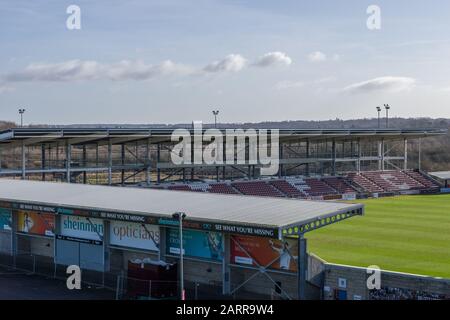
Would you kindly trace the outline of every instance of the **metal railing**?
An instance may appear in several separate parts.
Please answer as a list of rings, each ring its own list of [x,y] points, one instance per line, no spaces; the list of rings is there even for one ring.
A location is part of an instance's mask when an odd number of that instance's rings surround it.
[[[81,272],[81,281],[82,287],[87,286],[99,288],[111,291],[115,299],[140,300],[167,299],[179,299],[179,281],[152,280],[140,279],[127,276],[125,270],[97,271],[91,270],[84,268],[80,268]],[[66,281],[70,275],[66,272],[68,266],[55,263],[52,257],[38,255],[27,252],[19,252],[15,255],[11,255],[6,253],[0,253],[0,267],[23,272],[28,275],[36,275],[51,279],[58,281]],[[221,294],[222,288],[219,284],[208,284],[185,281],[185,299],[190,300],[224,298]],[[90,267],[96,264],[89,262]]]

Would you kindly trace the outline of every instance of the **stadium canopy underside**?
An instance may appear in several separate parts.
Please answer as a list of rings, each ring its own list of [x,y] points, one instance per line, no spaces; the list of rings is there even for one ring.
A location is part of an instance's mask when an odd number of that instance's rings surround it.
[[[78,128],[71,127],[57,128],[28,128],[16,128],[0,132],[0,176],[27,177],[34,179],[103,184],[147,184],[174,181],[192,181],[205,179],[226,180],[243,178],[252,179],[260,176],[261,165],[247,161],[231,164],[227,162],[208,164],[203,163],[175,164],[170,160],[173,147],[177,143],[170,140],[174,129],[164,128]],[[446,130],[436,129],[255,129],[256,133],[277,131],[279,135],[279,165],[277,176],[297,175],[336,175],[343,172],[371,170],[404,169],[408,167],[408,145],[423,138],[446,134]],[[235,151],[249,155],[248,139],[241,150]],[[194,136],[194,129],[184,129]],[[203,142],[203,149],[209,143]],[[224,133],[228,129],[218,129]]]
[[[244,236],[253,239],[269,238],[285,241],[289,238],[297,239],[298,252],[288,254],[297,256],[298,288],[298,297],[304,298],[306,289],[307,253],[306,240],[303,235],[307,232],[364,213],[364,206],[360,204],[351,204],[339,202],[331,202],[232,195],[226,195],[147,189],[130,187],[129,188],[3,179],[0,182],[0,207],[4,210],[33,212],[60,217],[67,216],[89,218],[105,221],[119,221],[157,226],[161,232],[173,228],[179,228],[179,220],[173,217],[174,213],[184,212],[186,216],[183,222],[183,229],[217,233],[222,235],[224,246],[224,256],[222,268],[223,294],[233,294],[229,282],[231,269],[230,258],[230,246],[232,241],[239,243],[233,236]],[[255,274],[263,274],[276,284],[267,271],[267,266],[260,266],[254,270]],[[13,217],[12,230],[15,230]]]
[[[444,181],[445,187],[449,188],[448,187],[450,179],[450,171],[438,171],[436,172],[429,172],[429,175],[440,180]]]

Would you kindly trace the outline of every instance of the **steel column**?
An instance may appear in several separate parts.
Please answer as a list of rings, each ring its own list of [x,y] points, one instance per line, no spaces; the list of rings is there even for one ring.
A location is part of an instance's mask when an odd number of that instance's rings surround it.
[[[357,171],[360,172],[361,170],[361,154],[362,156],[361,143],[360,138],[358,138],[357,149],[358,147],[358,152],[357,167]]]
[[[307,140],[306,141],[306,158],[308,159],[310,156],[310,143],[309,139]],[[306,176],[309,176],[310,174],[310,167],[308,162],[306,165]]]
[[[21,152],[21,156],[22,164],[21,168],[22,172],[22,177],[21,177],[24,181],[26,178],[26,156],[25,147],[25,143],[26,142],[22,141]]]
[[[66,180],[69,184],[71,181],[71,149],[72,147],[70,143],[68,141],[66,144]]]
[[[112,183],[112,146],[111,139],[109,139],[108,144],[108,185],[111,185]]]
[[[121,144],[121,165],[124,166],[125,162],[125,145],[123,144]],[[122,167],[121,172],[121,181],[122,187],[125,183],[125,171]]]
[[[150,185],[151,181],[151,174],[150,169],[151,171],[150,150],[150,139],[147,139],[146,148],[146,156],[145,160],[146,164],[146,169],[145,173],[146,183],[148,185]]]
[[[223,244],[223,248],[222,271],[222,294],[225,295],[229,295],[231,292],[231,278],[230,257],[230,248],[231,244],[230,235],[228,234],[222,234]]]
[[[332,141],[332,174],[333,176],[336,175],[336,142],[334,138]]]
[[[44,170],[46,166],[46,162],[45,149],[45,145],[43,144],[41,144],[41,169]],[[44,181],[45,181],[46,178],[45,173],[44,171],[41,176],[41,180]]]
[[[160,161],[160,155],[161,147],[159,142],[157,145],[157,162],[156,160],[157,168],[157,183],[159,184],[161,180],[161,170],[158,165],[159,165]]]
[[[82,150],[82,154],[83,158],[82,163],[83,161],[83,167],[86,168],[87,166],[87,152],[86,145],[83,145]],[[84,171],[83,172],[83,184],[86,184],[87,182],[87,174],[86,170]]]
[[[404,170],[407,170],[408,166],[408,143],[407,139],[404,139]]]
[[[307,250],[307,241],[302,234],[298,239],[298,256],[297,260],[298,266],[298,298],[301,300],[306,300],[307,298],[306,294],[307,276],[307,267],[308,263]]]

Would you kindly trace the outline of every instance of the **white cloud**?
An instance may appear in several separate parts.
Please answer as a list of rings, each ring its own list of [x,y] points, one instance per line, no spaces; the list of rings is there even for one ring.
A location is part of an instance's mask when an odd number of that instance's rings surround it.
[[[10,73],[3,76],[4,83],[41,81],[52,82],[63,82],[93,80],[111,80],[115,81],[134,80],[146,80],[154,77],[175,75],[179,76],[198,75],[209,73],[232,72],[238,72],[245,68],[247,61],[241,54],[229,54],[221,60],[216,61],[209,64],[202,68],[175,63],[169,60],[164,61],[158,64],[148,64],[140,60],[123,60],[118,62],[106,64],[91,60],[81,60],[77,59],[56,63],[33,63],[27,66],[22,70]],[[281,52],[272,52],[264,55],[256,62],[258,66],[265,67],[277,64],[289,65],[292,61],[287,55]],[[4,92],[6,87],[0,85],[0,92]]]
[[[344,88],[343,91],[354,93],[367,93],[376,91],[395,92],[409,90],[413,88],[416,82],[415,78],[404,77],[386,76],[384,77],[380,77],[357,83],[352,84]]]
[[[317,51],[310,53],[308,56],[309,61],[314,62],[320,62],[325,61],[327,60],[327,56],[323,52]]]
[[[10,82],[33,81],[53,81],[57,82],[104,79],[115,80],[145,80],[158,75],[185,74],[192,72],[190,68],[186,66],[176,64],[168,60],[156,65],[150,65],[140,61],[135,61],[125,60],[112,64],[102,64],[95,61],[71,60],[59,63],[51,63],[31,64],[21,71],[6,75],[5,79]]]
[[[254,64],[255,66],[262,67],[268,67],[276,65],[284,65],[288,66],[292,63],[292,59],[285,53],[277,51],[275,52],[270,52],[265,54],[258,59]]]
[[[214,73],[226,71],[237,72],[241,70],[245,67],[246,63],[246,59],[242,56],[238,54],[230,54],[223,59],[218,61],[213,62],[209,64],[203,69],[204,71]]]

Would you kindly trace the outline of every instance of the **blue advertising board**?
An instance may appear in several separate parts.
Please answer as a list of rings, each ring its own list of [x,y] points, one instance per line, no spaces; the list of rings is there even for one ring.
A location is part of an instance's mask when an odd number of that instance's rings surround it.
[[[10,209],[0,208],[0,231],[8,230],[9,231],[11,230],[12,220],[12,216],[11,211]]]
[[[220,261],[222,260],[223,246],[222,236],[220,233],[212,232],[207,232],[188,230],[183,230],[183,251],[184,255],[189,256]],[[179,238],[179,233],[178,229],[168,228],[166,236],[166,248],[168,254],[174,254],[178,255],[180,253]]]

